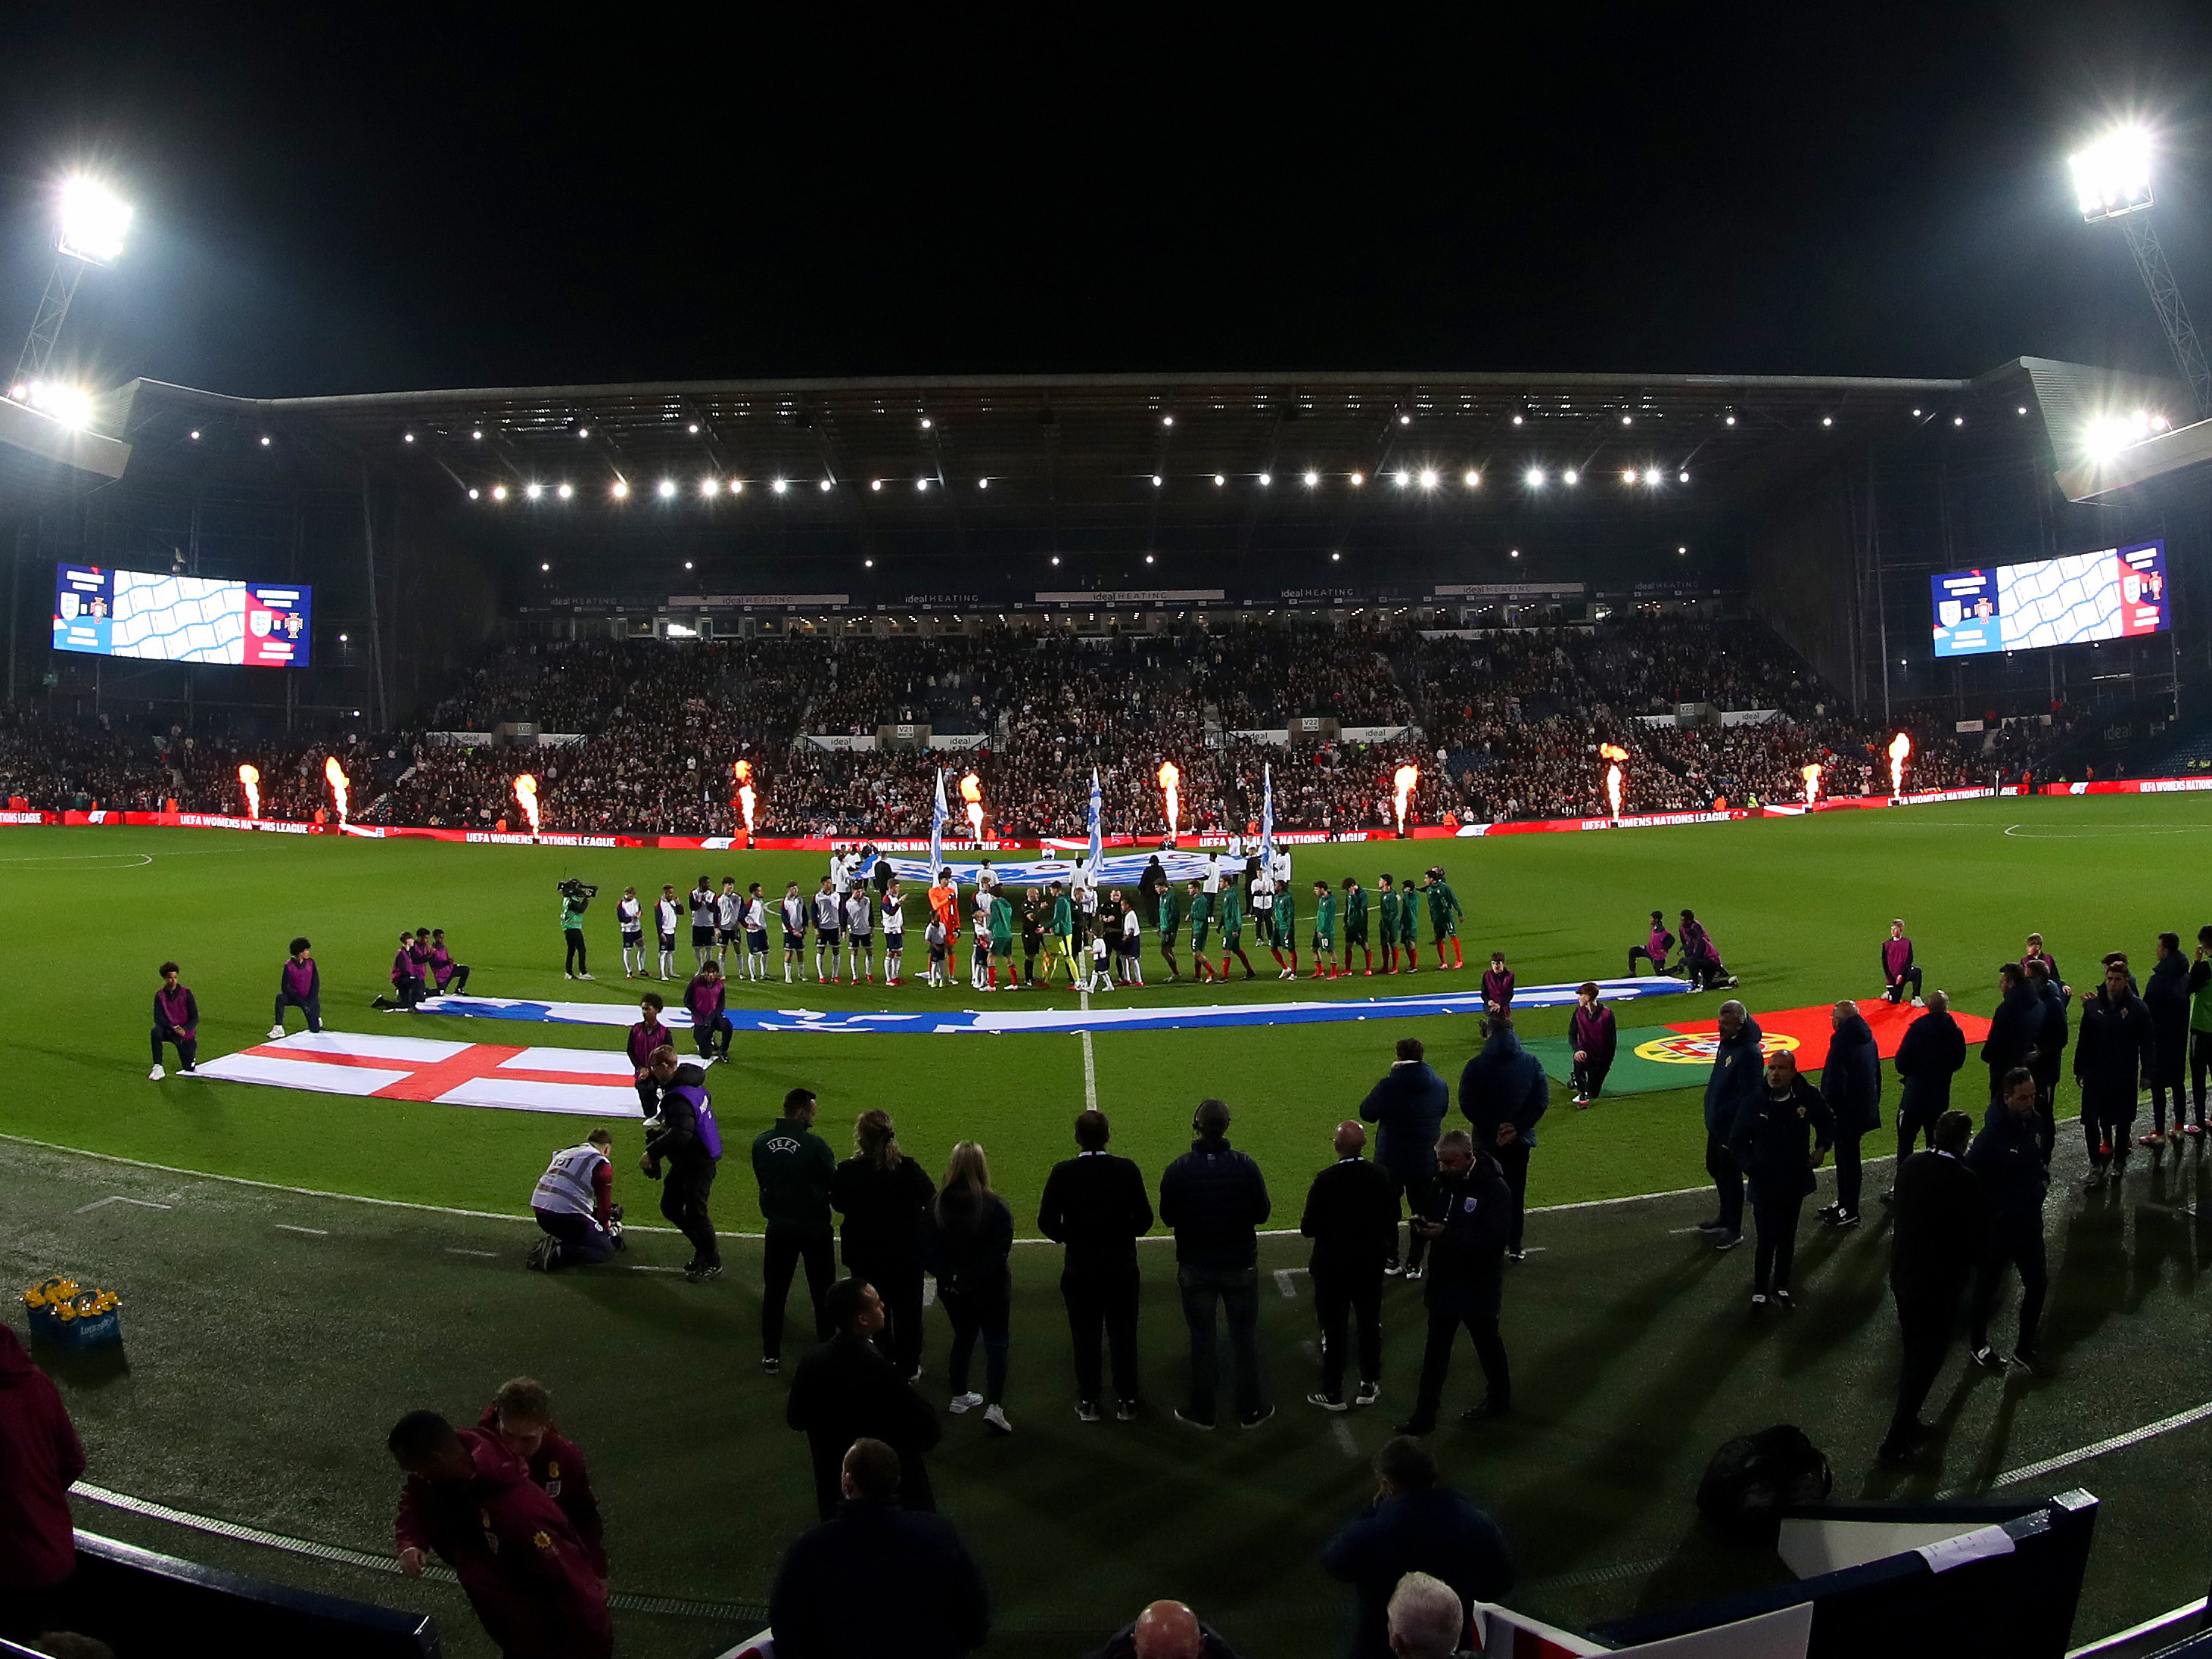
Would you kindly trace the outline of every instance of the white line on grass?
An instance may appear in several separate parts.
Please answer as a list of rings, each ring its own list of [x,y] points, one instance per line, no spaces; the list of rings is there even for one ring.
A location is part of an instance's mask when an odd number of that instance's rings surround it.
[[[75,1213],[82,1214],[115,1204],[121,1204],[166,1211],[174,1207],[167,1204],[135,1199],[118,1194],[108,1196],[78,1207]]]
[[[1305,1269],[1282,1269],[1274,1271],[1273,1276],[1279,1293],[1285,1299],[1295,1299],[1297,1293],[1293,1279],[1293,1275],[1304,1273]]]
[[[1086,1109],[1096,1111],[1098,1107],[1095,1059],[1091,1034],[1087,1028],[1079,1032],[1082,1053]],[[1079,994],[1079,1007],[1086,1013],[1090,1008],[1090,996],[1087,988]]]
[[[1337,1444],[1346,1457],[1357,1459],[1358,1453],[1358,1448],[1349,1425],[1340,1418],[1333,1425],[1333,1434]]]
[[[273,1224],[278,1230],[291,1231],[301,1234],[317,1237],[328,1237],[328,1230],[319,1229],[293,1224],[278,1223]]]
[[[2212,1418],[2212,1402],[2208,1402],[2133,1430],[2060,1455],[1999,1474],[1983,1487],[1962,1486],[1937,1493],[1939,1501],[2034,1479],[2113,1451],[2127,1449],[2177,1429]]]
[[[445,1247],[444,1253],[479,1258],[495,1259],[498,1253],[488,1250],[482,1250],[462,1247]]]

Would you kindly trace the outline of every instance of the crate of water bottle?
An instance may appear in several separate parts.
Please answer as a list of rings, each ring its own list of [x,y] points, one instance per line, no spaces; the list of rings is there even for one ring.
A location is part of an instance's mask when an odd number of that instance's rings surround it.
[[[85,1286],[65,1276],[54,1276],[30,1287],[22,1294],[33,1340],[74,1350],[85,1350],[120,1343],[119,1298],[112,1291]]]

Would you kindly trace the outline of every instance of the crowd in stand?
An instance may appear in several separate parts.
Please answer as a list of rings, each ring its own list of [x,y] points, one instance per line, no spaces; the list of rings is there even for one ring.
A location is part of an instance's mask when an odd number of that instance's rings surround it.
[[[1279,827],[1337,832],[1393,825],[1392,775],[1407,763],[1419,768],[1409,823],[1595,816],[1609,811],[1601,743],[1623,747],[1624,812],[1801,799],[1805,764],[1822,764],[1824,794],[1886,793],[1889,730],[1850,716],[1811,669],[1756,623],[1632,617],[1590,628],[1420,633],[1407,622],[1330,624],[1308,617],[1088,640],[1037,625],[923,638],[766,636],[737,641],[572,641],[510,645],[433,703],[423,731],[349,740],[337,750],[354,782],[353,816],[364,822],[443,827],[520,827],[513,778],[535,774],[549,830],[715,835],[740,831],[732,767],[744,760],[755,775],[757,834],[920,836],[929,830],[939,768],[977,776],[991,834],[1081,836],[1095,769],[1107,835],[1153,836],[1164,829],[1160,764],[1179,769],[1182,830],[1242,830],[1259,817],[1263,769],[1272,767]],[[18,710],[0,717],[0,795],[33,805],[240,811],[240,763],[259,768],[263,817],[303,818],[329,805],[320,771],[330,746],[135,727],[117,715],[74,723]],[[2062,720],[1960,740],[1947,730],[1914,732],[1913,787],[1961,787],[2014,777],[2068,729]],[[531,748],[450,742],[438,732],[491,732],[513,722],[574,740]],[[879,729],[927,725],[958,748],[874,747]],[[1396,735],[1352,742],[1340,728],[1378,728]],[[1289,744],[1237,734],[1290,732]]]

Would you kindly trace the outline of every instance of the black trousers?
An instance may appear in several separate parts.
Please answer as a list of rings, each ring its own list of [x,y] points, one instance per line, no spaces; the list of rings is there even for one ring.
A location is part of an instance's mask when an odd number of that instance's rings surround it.
[[[1667,971],[1664,956],[1653,957],[1645,945],[1635,945],[1629,947],[1627,954],[1627,969],[1630,976],[1636,976],[1638,973],[1637,963],[1639,959],[1648,962],[1655,974],[1663,974]]]
[[[1756,1237],[1754,1266],[1754,1290],[1760,1294],[1789,1288],[1803,1197],[1798,1195],[1783,1199],[1755,1200],[1753,1206]]]
[[[2137,1114],[2134,1096],[2100,1102],[2085,1091],[2080,1119],[2092,1167],[2102,1169],[2116,1161],[2124,1162],[2131,1148],[2133,1126]]]
[[[453,964],[447,978],[440,982],[436,988],[439,994],[461,994],[465,992],[471,969],[467,964]]]
[[[2169,1095],[2172,1100],[2173,1127],[2176,1133],[2180,1133],[2188,1121],[2186,1085],[2179,1071],[2168,1075],[2154,1076],[2150,1084],[2154,1128],[2162,1134],[2166,1127],[2166,1109]]]
[[[848,1273],[873,1285],[884,1304],[887,1321],[874,1340],[879,1352],[891,1360],[902,1377],[909,1377],[920,1368],[923,1346],[923,1273],[919,1261],[855,1261],[848,1252],[845,1263]]]
[[[764,1358],[780,1358],[787,1298],[795,1267],[804,1260],[807,1285],[812,1306],[816,1342],[827,1341],[830,1333],[823,1314],[823,1297],[836,1276],[832,1233],[826,1227],[817,1232],[769,1230],[765,1237],[762,1318],[762,1349]]]
[[[1382,1348],[1380,1315],[1383,1275],[1379,1267],[1367,1269],[1317,1268],[1312,1273],[1322,1346],[1322,1391],[1332,1399],[1340,1399],[1346,1365],[1356,1340],[1360,1381],[1366,1382],[1380,1382]]]
[[[173,1029],[166,1030],[159,1027],[151,1030],[152,1065],[158,1066],[161,1064],[165,1042],[173,1044],[177,1050],[180,1069],[191,1069],[195,1064],[198,1043],[196,1038],[185,1036]]]
[[[1234,1407],[1240,1419],[1251,1416],[1263,1405],[1256,1335],[1258,1302],[1256,1267],[1218,1268],[1178,1264],[1178,1286],[1191,1344],[1189,1404],[1186,1414],[1200,1423],[1214,1422],[1219,1378],[1216,1317],[1217,1306],[1225,1317],[1231,1359]]]
[[[670,1164],[663,1176],[660,1212],[692,1243],[695,1263],[705,1266],[720,1266],[719,1246],[708,1212],[708,1201],[717,1168],[715,1161],[703,1157],[691,1162]]]
[[[281,992],[276,998],[272,1017],[272,1024],[282,1025],[284,1022],[284,1011],[289,1006],[301,1008],[306,1016],[309,1032],[319,1032],[321,1029],[321,1014],[319,994],[301,998]]]
[[[1593,1062],[1577,1062],[1572,1066],[1571,1079],[1575,1095],[1585,1100],[1595,1100],[1600,1095],[1611,1066]]]
[[[1955,1328],[1964,1282],[1954,1279],[1942,1285],[1909,1291],[1893,1283],[1903,1348],[1897,1402],[1889,1432],[1893,1442],[1911,1428],[1944,1363]]]
[[[1512,1196],[1512,1206],[1508,1250],[1517,1254],[1522,1248],[1525,1212],[1525,1194],[1532,1147],[1526,1140],[1517,1139],[1511,1144],[1491,1148],[1503,1171]]]
[[[1930,1109],[1916,1108],[1909,1110],[1900,1106],[1896,1122],[1898,1159],[1900,1163],[1912,1153],[1918,1139],[1924,1135],[1929,1149],[1934,1150],[1935,1125],[1943,1112],[1948,1109],[1947,1105]]]
[[[538,1209],[533,1212],[540,1228],[562,1245],[560,1265],[595,1265],[610,1260],[616,1252],[615,1237],[592,1216],[572,1212],[551,1212]]]
[[[1844,1215],[1859,1215],[1863,1190],[1862,1142],[1864,1132],[1838,1131],[1833,1144],[1838,1210]]]
[[[1996,1234],[1989,1254],[1977,1267],[1971,1304],[1971,1334],[1975,1347],[1988,1346],[1987,1324],[2002,1285],[2006,1266],[2016,1267],[2023,1287],[2014,1349],[2032,1354],[2048,1285],[2045,1244],[2039,1218],[2033,1232],[2023,1227],[2001,1229]]]
[[[733,1034],[733,1026],[726,1013],[718,1015],[713,1022],[702,1027],[694,1023],[695,1041],[698,1053],[702,1059],[718,1052],[716,1036],[720,1034],[719,1053],[726,1059]]]
[[[563,928],[565,950],[564,971],[571,973],[587,972],[586,936],[581,929]]]
[[[1462,1328],[1471,1336],[1486,1381],[1487,1403],[1502,1409],[1510,1405],[1510,1382],[1508,1357],[1499,1331],[1498,1309],[1476,1310],[1433,1307],[1427,1309],[1428,1328],[1414,1419],[1424,1424],[1434,1423],[1449,1371],[1452,1348]]]
[[[1413,1178],[1399,1180],[1398,1186],[1409,1220],[1425,1218],[1434,1180],[1434,1173],[1431,1171]],[[1429,1240],[1409,1228],[1410,1243],[1405,1263],[1410,1268],[1418,1268],[1423,1264]],[[1394,1265],[1395,1235],[1394,1231]]]
[[[1139,1280],[1134,1261],[1111,1267],[1064,1268],[1060,1285],[1069,1322],[1079,1400],[1096,1402],[1102,1397],[1103,1354],[1110,1350],[1113,1385],[1117,1400],[1133,1406],[1139,1399],[1136,1346]]]
[[[1923,995],[1923,969],[1916,964],[1907,968],[1900,976],[1897,983],[1889,987],[1885,993],[1886,999],[1893,1003],[1903,1001],[1908,984],[1911,998],[1917,999]]]
[[[953,1335],[948,1355],[948,1388],[955,1397],[967,1393],[970,1361],[979,1337],[985,1352],[986,1403],[991,1405],[1003,1404],[1010,1346],[1010,1285],[996,1285],[974,1291],[939,1280],[938,1300],[952,1324]]]
[[[1744,1191],[1741,1172],[1725,1139],[1709,1131],[1706,1146],[1705,1167],[1715,1185],[1719,1203],[1718,1218],[1726,1234],[1735,1234],[1741,1231]]]

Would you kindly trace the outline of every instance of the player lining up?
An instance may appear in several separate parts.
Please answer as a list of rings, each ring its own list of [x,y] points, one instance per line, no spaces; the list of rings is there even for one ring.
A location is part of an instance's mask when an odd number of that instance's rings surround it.
[[[738,892],[733,877],[724,877],[717,900],[716,916],[717,935],[714,957],[726,975],[731,952],[742,948],[744,901]]]
[[[1339,977],[1342,971],[1337,961],[1335,941],[1336,901],[1326,880],[1316,880],[1313,884],[1316,899],[1316,911],[1311,944],[1315,962],[1312,977],[1317,979]]]
[[[990,961],[991,928],[990,914],[994,903],[994,896],[988,888],[979,885],[975,894],[972,917],[971,970],[970,974],[971,989],[981,991],[988,988],[995,991],[996,981]]]
[[[768,913],[762,884],[757,882],[750,885],[742,912],[742,918],[747,955],[747,979],[757,981],[765,981],[769,951]]]
[[[881,915],[884,941],[884,963],[886,986],[897,987],[902,982],[902,970],[904,919],[903,911],[904,897],[902,887],[895,875],[890,878],[883,892],[881,902]]]
[[[702,874],[688,897],[692,948],[695,954],[695,972],[714,954],[716,939],[718,908],[709,877]]]
[[[626,978],[641,977],[645,975],[646,955],[643,941],[643,914],[635,887],[626,887],[616,907],[621,944],[621,951]]]
[[[851,983],[873,982],[872,903],[866,885],[854,885],[848,890],[844,902],[847,957]]]
[[[814,963],[817,983],[836,983],[842,906],[831,877],[825,876],[811,901],[815,931]]]
[[[665,884],[654,908],[659,957],[659,977],[665,981],[674,977],[677,932],[682,913],[672,884]]]
[[[1344,946],[1344,970],[1349,974],[1351,953],[1355,947],[1360,951],[1364,962],[1363,976],[1373,976],[1373,952],[1369,945],[1369,896],[1355,878],[1347,877],[1343,883]]]
[[[807,903],[796,880],[788,883],[779,908],[782,937],[785,983],[795,983],[803,958],[808,911]]]

